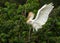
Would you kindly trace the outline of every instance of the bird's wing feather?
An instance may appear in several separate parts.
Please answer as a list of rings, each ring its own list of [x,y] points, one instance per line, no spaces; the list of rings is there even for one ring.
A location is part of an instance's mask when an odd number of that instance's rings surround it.
[[[39,8],[36,18],[33,20],[36,22],[41,24],[39,25],[44,25],[47,21],[48,17],[50,13],[54,7],[52,3],[49,4],[47,5],[48,4],[44,5],[40,10]]]

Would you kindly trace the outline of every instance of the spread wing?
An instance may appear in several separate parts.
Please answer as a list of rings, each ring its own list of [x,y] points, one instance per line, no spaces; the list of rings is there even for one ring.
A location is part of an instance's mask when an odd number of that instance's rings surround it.
[[[36,18],[35,17],[34,21],[41,25],[44,25],[46,23],[50,13],[54,7],[52,3],[48,4],[45,4],[40,10],[39,8]]]

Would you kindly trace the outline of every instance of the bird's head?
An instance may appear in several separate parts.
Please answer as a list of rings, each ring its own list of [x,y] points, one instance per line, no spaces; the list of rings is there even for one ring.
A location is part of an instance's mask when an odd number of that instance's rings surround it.
[[[32,21],[34,17],[34,13],[33,12],[29,12],[27,19],[28,19],[27,22],[27,24],[32,24]]]

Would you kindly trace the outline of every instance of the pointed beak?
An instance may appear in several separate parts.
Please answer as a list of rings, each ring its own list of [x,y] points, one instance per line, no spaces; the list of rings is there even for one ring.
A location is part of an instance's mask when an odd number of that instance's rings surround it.
[[[29,20],[28,22],[28,19],[26,23],[28,24]]]

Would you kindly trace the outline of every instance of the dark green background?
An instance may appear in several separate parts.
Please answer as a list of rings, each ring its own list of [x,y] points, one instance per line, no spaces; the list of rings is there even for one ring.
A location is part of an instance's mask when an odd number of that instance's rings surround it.
[[[0,0],[0,43],[60,43],[60,1],[58,0]],[[47,3],[47,4],[52,2],[53,3],[55,7],[54,8],[52,12],[50,13],[49,18],[47,22],[43,27],[43,28],[38,30],[37,32],[33,32],[31,31],[30,37],[29,34],[29,30],[32,29],[33,29],[31,25],[26,24],[26,19],[27,21],[26,15],[27,17],[28,12],[32,11],[33,12],[36,14],[39,8],[41,8],[41,6],[42,6]]]

